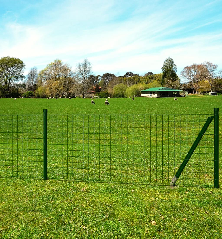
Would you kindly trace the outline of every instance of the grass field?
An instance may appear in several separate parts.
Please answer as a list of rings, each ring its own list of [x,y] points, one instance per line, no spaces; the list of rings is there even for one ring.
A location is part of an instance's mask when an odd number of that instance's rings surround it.
[[[179,186],[174,189],[167,187],[160,187],[145,185],[110,183],[81,182],[57,180],[50,180],[46,181],[29,179],[23,180],[22,179],[1,179],[0,198],[0,237],[5,238],[222,238],[222,211],[221,190],[199,186],[191,187]],[[213,114],[213,108],[220,108],[222,97],[189,96],[185,98],[180,98],[176,101],[170,98],[160,99],[153,99],[137,98],[133,101],[129,99],[109,99],[110,105],[105,107],[104,99],[95,99],[96,104],[92,105],[90,99],[15,99],[0,99],[0,108],[1,114],[13,115],[20,114],[42,114],[42,109],[48,109],[48,113],[55,115],[79,114],[108,116],[113,115],[127,115],[136,116],[146,114],[158,115],[191,114]]]
[[[191,114],[206,113],[213,114],[213,108],[220,108],[222,100],[222,96],[188,96],[190,97],[180,98],[176,101],[172,98],[161,98],[157,99],[139,98],[135,98],[135,100],[122,98],[118,99],[114,98],[109,99],[110,105],[106,106],[104,103],[106,99],[94,99],[96,104],[94,105],[91,104],[91,99],[78,99],[80,98],[72,99],[25,99],[0,99],[0,106],[1,114],[15,114],[22,113],[26,114],[37,113],[41,113],[44,108],[48,109],[49,113],[58,114],[105,114],[142,114],[146,113],[150,114]]]

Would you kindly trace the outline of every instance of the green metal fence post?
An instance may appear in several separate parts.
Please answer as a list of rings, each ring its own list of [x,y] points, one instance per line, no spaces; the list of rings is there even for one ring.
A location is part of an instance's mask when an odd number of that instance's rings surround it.
[[[17,123],[16,121],[17,126],[16,130],[17,136],[16,134],[17,148],[17,153],[16,151],[17,157],[17,159],[16,172],[17,170],[16,175],[18,179],[19,165],[19,119],[17,114]]]
[[[12,114],[12,139],[11,137],[12,142],[11,140],[12,146],[12,168],[11,166],[12,170],[12,174],[14,177],[13,172],[14,164],[14,160],[13,153],[14,155],[13,144],[14,140],[13,139],[14,135],[13,134],[14,134],[13,125],[13,116]]]
[[[219,188],[219,108],[214,108],[214,188]]]
[[[44,163],[43,172],[44,180],[47,180],[47,109],[43,109],[43,159]]]

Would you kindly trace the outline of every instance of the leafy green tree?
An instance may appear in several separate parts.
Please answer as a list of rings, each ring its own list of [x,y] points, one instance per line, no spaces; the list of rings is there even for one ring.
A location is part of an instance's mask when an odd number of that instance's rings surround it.
[[[132,97],[130,98],[137,96],[135,97],[139,97],[141,94],[141,90],[146,89],[147,87],[147,85],[145,84],[136,84],[132,85],[133,86],[127,88],[126,91],[126,96],[128,97]]]
[[[206,80],[202,80],[199,84],[199,93],[205,93],[209,92],[211,87],[210,86],[209,82]]]
[[[220,77],[218,77],[215,83],[215,91],[218,92],[222,93],[222,78]]]
[[[143,76],[141,78],[141,82],[145,84],[147,84],[153,81],[154,80],[154,76],[155,76],[152,72],[148,72]],[[162,78],[161,76],[161,80],[162,82]]]
[[[123,80],[124,84],[125,84],[129,87],[140,82],[140,78],[139,75],[135,74],[132,76],[123,77]]]
[[[140,82],[146,84],[152,83],[154,81],[158,82],[161,87],[162,81],[162,75],[163,75],[162,73],[158,74],[152,74],[152,72],[150,72],[146,73],[143,77],[140,77]]]
[[[108,98],[109,96],[109,95],[108,91],[103,91],[96,94],[101,98]]]
[[[164,86],[175,88],[175,86],[179,86],[179,79],[176,72],[177,72],[177,69],[176,64],[175,64],[173,59],[169,57],[169,58],[166,59],[163,64],[162,71],[163,75],[162,76],[162,85],[166,85]]]
[[[153,81],[148,84],[147,83],[147,88],[151,88],[160,87],[161,85],[159,81],[155,80]]]
[[[23,76],[25,65],[22,60],[18,59],[20,58],[15,58],[7,56],[0,59],[0,81],[2,93],[1,94],[5,97],[10,96],[10,86],[11,88],[13,84],[24,79],[24,74]]]
[[[35,97],[39,98],[43,98],[47,97],[46,88],[46,87],[41,85],[39,86],[38,86],[37,90],[35,92]]]
[[[144,75],[145,77],[149,76],[153,76],[153,72],[148,72]]]
[[[126,96],[126,92],[127,86],[125,84],[121,83],[116,85],[115,85],[113,89],[113,97],[118,98],[124,97]]]
[[[21,95],[25,98],[30,98],[34,96],[34,95],[33,91],[27,91],[25,92]]]
[[[104,73],[106,74],[103,74],[100,80],[99,86],[100,85],[102,89],[102,91],[106,91],[108,87],[111,82],[116,80],[116,76],[114,74],[108,73]]]
[[[117,77],[113,74],[109,73],[106,73],[102,75],[99,82],[99,86],[101,87],[101,94],[104,95],[112,96],[113,94],[113,87],[119,83],[119,77]]]
[[[37,95],[39,91],[40,92],[39,96],[47,94],[46,95],[48,96],[55,97],[68,97],[73,94],[73,87],[76,83],[74,76],[74,73],[68,65],[63,63],[61,60],[55,60],[55,61],[49,64],[46,68],[39,72],[38,77],[38,86],[39,86],[41,90],[37,91]]]

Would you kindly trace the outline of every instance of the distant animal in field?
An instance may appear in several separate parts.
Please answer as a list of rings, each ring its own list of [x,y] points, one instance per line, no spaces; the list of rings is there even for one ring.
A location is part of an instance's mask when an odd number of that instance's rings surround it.
[[[174,100],[179,100],[176,98],[174,98]]]
[[[94,104],[95,104],[94,100],[91,100],[91,103]]]
[[[105,105],[109,105],[109,103],[107,99],[105,101]]]

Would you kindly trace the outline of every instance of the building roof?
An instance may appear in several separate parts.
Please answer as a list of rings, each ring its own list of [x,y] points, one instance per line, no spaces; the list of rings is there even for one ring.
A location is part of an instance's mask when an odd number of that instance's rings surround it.
[[[156,91],[161,92],[178,92],[183,90],[169,88],[165,87],[154,87],[156,88],[151,88],[144,90],[141,91],[146,92],[152,92]]]

